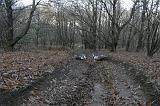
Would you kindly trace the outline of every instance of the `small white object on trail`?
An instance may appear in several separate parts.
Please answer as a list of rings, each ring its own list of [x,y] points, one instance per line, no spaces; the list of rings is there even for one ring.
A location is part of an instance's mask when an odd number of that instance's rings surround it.
[[[87,58],[85,54],[80,54],[82,55],[74,55],[74,58],[78,60],[83,60],[87,59]]]
[[[106,59],[107,57],[104,55],[103,54],[99,55],[97,53],[97,55],[93,53],[92,55],[94,60],[97,61],[101,61]]]

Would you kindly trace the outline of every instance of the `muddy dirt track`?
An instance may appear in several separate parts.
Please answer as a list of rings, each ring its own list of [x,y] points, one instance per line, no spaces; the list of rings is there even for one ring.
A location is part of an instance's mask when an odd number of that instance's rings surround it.
[[[52,68],[54,69],[53,73],[47,74],[43,80],[31,88],[23,94],[13,99],[9,102],[6,102],[10,100],[9,99],[1,104],[1,106],[145,106],[146,98],[147,98],[144,93],[140,85],[136,82],[132,76],[133,75],[129,75],[123,65],[119,64],[112,63],[111,61],[93,61],[92,59],[88,59],[84,61],[78,60],[74,60],[76,59],[72,58],[67,61],[61,66],[57,68]]]

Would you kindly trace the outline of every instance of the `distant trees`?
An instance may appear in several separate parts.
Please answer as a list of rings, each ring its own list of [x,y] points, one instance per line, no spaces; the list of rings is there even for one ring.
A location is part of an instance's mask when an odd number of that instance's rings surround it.
[[[38,3],[36,4],[34,0],[30,11],[28,12],[28,9],[21,9],[27,12],[24,16],[29,18],[23,22],[23,26],[16,25],[14,24],[17,22],[22,22],[23,18],[17,18],[16,20],[14,15],[19,13],[15,11],[14,4],[13,0],[4,0],[4,3],[1,4],[1,12],[0,10],[1,17],[6,17],[5,20],[7,21],[0,20],[0,26],[2,26],[0,32],[0,41],[4,41],[0,45],[3,46],[6,51],[11,51],[14,47],[21,39],[24,40],[28,37],[24,35],[29,34],[32,39],[33,37],[32,45],[34,45],[38,48],[43,45],[44,48],[48,47],[47,48],[55,46],[67,47],[74,48],[75,45],[82,45],[86,49],[94,49],[92,50],[101,49],[109,49],[114,52],[119,48],[123,48],[127,51],[146,52],[147,56],[152,56],[159,51],[160,47],[160,33],[159,29],[160,17],[160,0],[133,0],[133,5],[130,10],[126,10],[122,5],[121,0],[70,0],[66,1],[58,0],[51,0],[47,3],[41,5],[37,7]],[[19,12],[21,15],[23,11],[19,10]],[[20,26],[16,28],[15,26]],[[36,11],[36,7],[38,8]]]
[[[147,9],[146,19],[147,25],[146,25],[147,27],[145,33],[146,31],[147,42],[146,40],[147,54],[148,56],[152,56],[157,52],[159,51],[160,47],[160,20],[159,22],[160,18],[160,11],[158,10],[160,3],[160,1],[158,0],[157,0],[154,5],[154,1],[152,0],[151,5],[150,3],[150,8]]]
[[[116,51],[116,47],[117,48],[120,35],[121,31],[124,29],[127,24],[129,24],[133,17],[134,13],[135,13],[137,4],[139,0],[137,0],[135,1],[130,13],[129,17],[127,18],[129,19],[123,19],[123,10],[122,12],[121,7],[120,0],[108,0],[110,1],[110,5],[111,9],[109,12],[109,10],[106,3],[108,2],[106,2],[101,0],[101,2],[102,2],[109,17],[109,20],[107,20],[111,22],[111,32],[110,30],[111,34],[110,33],[111,37],[110,35],[111,39],[111,51]]]
[[[124,12],[127,10],[125,10],[121,7],[121,3],[120,0],[111,0],[107,1],[99,0],[89,0],[85,2],[84,6],[75,3],[74,7],[76,7],[74,11],[72,10],[69,12],[73,14],[71,16],[78,20],[78,22],[80,22],[78,27],[81,27],[78,29],[82,30],[83,34],[82,38],[83,38],[86,45],[88,44],[92,45],[92,49],[96,49],[98,44],[97,42],[101,41],[101,47],[105,47],[103,45],[110,48],[112,52],[117,50],[116,49],[120,42],[123,42],[123,48],[125,44],[126,46],[126,51],[129,51],[129,47],[130,48],[132,43],[134,43],[135,51],[139,52],[140,51],[146,49],[147,51],[148,56],[151,56],[159,50],[159,22],[157,21],[159,18],[159,8],[158,10],[160,0],[155,1],[153,0],[136,0],[132,2],[134,2],[130,12]],[[93,42],[94,45],[90,44]],[[126,31],[124,35],[124,30]],[[90,40],[93,38],[95,40]],[[151,31],[150,33],[147,31]]]
[[[136,14],[139,17],[135,16],[134,20],[138,22],[139,22],[138,26],[134,24],[132,24],[132,30],[135,27],[137,31],[137,42],[136,51],[139,52],[143,50],[145,50],[146,51],[148,56],[152,56],[159,51],[160,46],[160,42],[159,27],[159,12],[160,12],[158,8],[159,8],[159,5],[160,1],[158,0],[143,0],[139,2],[139,4],[140,8],[138,10]]]
[[[96,49],[99,41],[104,42],[100,44],[102,45],[102,48],[104,43],[105,47],[110,47],[111,51],[116,51],[116,47],[117,48],[120,35],[121,31],[125,28],[125,26],[129,24],[136,10],[136,6],[138,2],[138,0],[136,0],[131,11],[129,16],[128,19],[123,19],[123,15],[124,16],[122,9],[121,11],[121,4],[119,0],[110,0],[107,2],[108,1],[98,0],[89,0],[85,2],[84,6],[83,6],[80,4],[76,4],[74,10],[75,8],[74,12],[73,10],[70,11],[71,15],[72,16],[80,22],[79,25],[79,26],[83,33],[83,37],[81,38],[85,38],[84,42],[87,43],[84,45],[92,45],[88,47],[92,49]],[[89,35],[89,39],[88,40],[86,39]],[[85,32],[85,36],[84,34]],[[105,23],[102,23],[103,22]]]
[[[140,30],[141,30],[139,34],[138,41],[138,43],[136,51],[139,52],[142,48],[143,44],[143,40],[145,31],[145,26],[146,16],[148,1],[147,0],[143,0],[142,3],[142,8],[141,17]]]
[[[71,17],[76,18],[74,19],[76,23],[77,23],[76,28],[80,32],[82,41],[86,49],[94,49],[94,51],[97,47],[98,30],[98,22],[100,14],[99,13],[100,11],[98,7],[100,3],[99,2],[98,0],[89,0],[84,2],[84,7],[83,4],[78,4],[78,2],[74,2],[73,0],[74,3],[72,8],[68,8],[67,11],[68,9],[67,13],[70,14]]]

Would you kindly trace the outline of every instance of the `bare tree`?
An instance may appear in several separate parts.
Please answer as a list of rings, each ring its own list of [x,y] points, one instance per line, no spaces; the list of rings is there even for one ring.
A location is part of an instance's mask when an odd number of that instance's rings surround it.
[[[159,51],[160,47],[160,29],[159,31],[160,25],[160,21],[157,20],[160,20],[160,14],[158,10],[160,1],[158,0],[157,0],[155,5],[153,5],[153,0],[152,1],[152,2],[150,10],[148,10],[147,17],[147,23],[148,23],[146,31],[147,37],[147,54],[148,56],[152,56],[157,52]]]
[[[14,21],[13,16],[13,10],[14,12],[13,6],[15,2],[13,1],[15,0],[5,0],[5,6],[7,17],[6,22],[7,20],[7,27],[6,40],[5,45],[4,47],[5,51],[13,51],[15,44],[17,44],[18,41],[26,35],[30,27],[30,26],[35,9],[36,11],[36,6],[38,5],[40,1],[36,3],[35,0],[33,0],[33,2],[30,14],[29,13],[29,17],[25,27],[16,38],[14,38],[14,34],[13,21]]]
[[[144,0],[142,1],[143,5],[141,19],[141,26],[140,24],[141,28],[140,26],[141,32],[140,34],[139,32],[139,36],[138,43],[136,51],[139,52],[142,48],[144,35],[145,25],[146,15],[147,7],[148,3],[147,0]]]
[[[109,16],[111,21],[111,35],[110,33],[111,37],[110,35],[112,41],[111,50],[112,51],[116,51],[117,45],[118,45],[119,37],[121,32],[125,27],[125,26],[129,24],[132,19],[133,16],[136,10],[137,3],[140,1],[138,0],[135,1],[131,11],[130,15],[128,19],[122,23],[121,21],[122,19],[121,20],[122,13],[120,9],[121,8],[118,8],[120,4],[120,1],[118,0],[109,0],[110,4],[112,8],[112,12],[110,12],[108,6],[107,7],[107,2],[106,2],[102,0],[100,0],[104,5],[105,9]]]

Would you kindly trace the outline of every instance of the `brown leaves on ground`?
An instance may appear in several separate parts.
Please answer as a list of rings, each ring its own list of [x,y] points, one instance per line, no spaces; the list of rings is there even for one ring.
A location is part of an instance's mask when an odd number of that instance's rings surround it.
[[[145,54],[136,53],[124,52],[120,51],[122,52],[112,53],[112,57],[116,60],[120,60],[133,65],[138,68],[140,69],[138,70],[145,70],[147,74],[148,73],[150,75],[153,80],[160,80],[160,57],[157,56],[157,57],[150,58],[144,55]]]
[[[61,64],[68,56],[68,54],[66,51],[62,51],[56,50],[54,51],[43,51],[25,52],[18,52],[6,53],[0,54],[0,89],[11,90],[11,89],[15,89],[18,87],[24,86],[24,85],[29,83],[36,79],[40,78],[45,72],[48,72],[48,66],[53,66]]]

